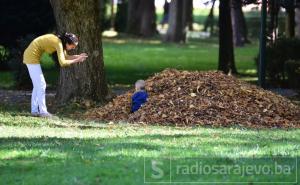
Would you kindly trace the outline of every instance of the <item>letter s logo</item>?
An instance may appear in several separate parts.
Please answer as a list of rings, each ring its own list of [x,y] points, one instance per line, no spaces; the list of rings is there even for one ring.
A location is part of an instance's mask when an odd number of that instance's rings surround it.
[[[154,160],[151,161],[152,166],[152,170],[156,173],[152,173],[151,175],[151,178],[157,179],[161,179],[164,175],[164,174],[163,170],[158,166],[162,166],[163,164],[163,162]]]

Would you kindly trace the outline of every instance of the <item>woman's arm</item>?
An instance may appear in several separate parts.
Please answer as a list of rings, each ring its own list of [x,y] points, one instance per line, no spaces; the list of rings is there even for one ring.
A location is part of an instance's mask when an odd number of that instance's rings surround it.
[[[86,53],[82,53],[79,55],[66,55],[66,59],[69,60],[71,60],[79,58],[81,56],[86,56],[87,58],[87,54]]]
[[[87,54],[82,54],[77,57],[76,57],[66,56],[64,52],[63,47],[61,43],[59,43],[56,49],[57,51],[57,52],[59,63],[61,67],[65,67],[75,63],[82,62],[88,57]],[[69,57],[73,58],[71,59],[69,59]]]

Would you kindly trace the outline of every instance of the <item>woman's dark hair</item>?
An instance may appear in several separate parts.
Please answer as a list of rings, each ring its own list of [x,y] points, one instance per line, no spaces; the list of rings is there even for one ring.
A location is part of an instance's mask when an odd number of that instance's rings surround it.
[[[78,43],[78,38],[75,34],[71,33],[66,33],[68,32],[61,34],[57,35],[60,40],[62,41],[63,46],[64,50],[66,48],[66,44],[73,44],[77,45]]]
[[[73,44],[77,45],[78,43],[78,39],[76,35],[72,33],[68,33],[66,32],[62,34],[59,34],[57,35],[58,37],[62,42],[63,48],[66,49],[66,44]],[[55,53],[51,53],[53,54],[51,55],[56,67],[59,68],[60,66],[58,59],[57,52],[53,52]]]

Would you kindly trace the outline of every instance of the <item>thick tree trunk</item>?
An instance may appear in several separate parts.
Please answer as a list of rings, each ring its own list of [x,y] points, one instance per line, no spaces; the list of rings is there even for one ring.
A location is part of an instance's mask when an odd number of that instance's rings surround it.
[[[290,9],[285,9],[287,10],[286,25],[286,36],[289,38],[294,38],[295,36],[295,9],[293,8],[288,8]]]
[[[184,0],[183,9],[183,25],[185,28],[187,25],[189,30],[193,30],[193,0]]]
[[[153,36],[156,32],[156,20],[155,7],[154,0],[129,0],[128,3],[128,10],[127,29],[127,33],[128,33],[136,35],[148,37]]]
[[[103,56],[101,34],[99,11],[100,1],[98,0],[81,1],[65,0],[50,0],[52,5],[56,21],[57,29],[60,33],[67,31],[77,34],[79,37],[79,43],[77,53],[84,52],[88,53],[89,57],[84,63],[75,64],[67,68],[61,68],[59,82],[57,90],[57,99],[59,103],[64,103],[73,98],[84,98],[103,101],[107,93],[107,87],[105,79]]]
[[[219,31],[220,29],[219,36],[219,61],[218,70],[220,70],[227,74],[229,73],[233,73],[233,74],[237,73],[234,60],[234,53],[233,42],[232,31],[231,16],[230,9],[231,11],[230,4],[230,0],[222,0],[220,1],[219,10]]]
[[[183,14],[183,0],[172,0],[170,6],[169,21],[169,25],[165,40],[169,42],[185,42],[185,36],[186,36],[184,27]]]
[[[238,47],[240,47],[244,45],[243,39],[244,40],[242,33],[245,32],[241,29],[243,29],[242,22],[243,15],[242,8],[242,1],[240,0],[232,0],[231,3],[231,17],[232,25],[233,37],[234,45]]]
[[[298,8],[296,9],[295,10],[295,15],[296,29],[296,33],[295,33],[297,38],[299,38],[300,40],[300,9]]]

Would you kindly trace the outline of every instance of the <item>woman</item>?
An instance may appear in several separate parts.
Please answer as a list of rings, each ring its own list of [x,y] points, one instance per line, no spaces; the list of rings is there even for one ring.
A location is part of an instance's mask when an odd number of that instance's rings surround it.
[[[87,54],[83,53],[79,55],[67,55],[66,51],[71,50],[76,48],[78,44],[78,38],[74,34],[70,33],[65,33],[65,34],[57,36],[53,34],[48,34],[38,37],[32,41],[25,51],[23,57],[23,63],[27,66],[33,86],[31,101],[31,112],[32,116],[49,117],[53,116],[47,111],[45,97],[46,83],[43,75],[40,63],[40,58],[44,52],[51,54],[52,53],[57,52],[58,61],[61,67],[65,67],[75,63],[82,62],[88,57]]]

